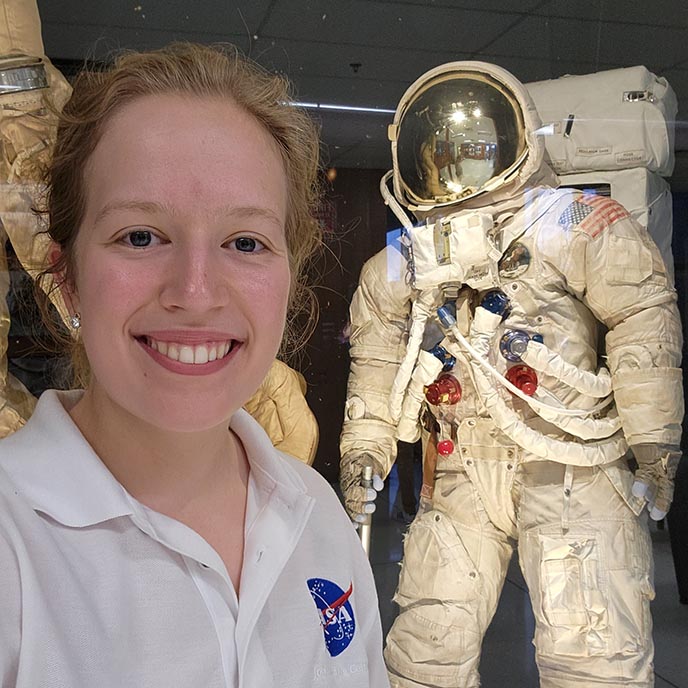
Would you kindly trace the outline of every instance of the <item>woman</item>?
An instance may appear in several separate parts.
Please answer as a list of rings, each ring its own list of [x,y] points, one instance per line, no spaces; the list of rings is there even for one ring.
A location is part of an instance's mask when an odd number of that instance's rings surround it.
[[[386,686],[373,578],[349,522],[329,487],[315,472],[275,450],[260,427],[241,408],[261,382],[279,348],[290,301],[303,291],[299,272],[318,239],[312,218],[318,142],[308,118],[291,105],[284,83],[232,51],[182,44],[156,52],[124,55],[106,72],[81,75],[63,114],[48,180],[49,234],[53,243],[48,271],[58,280],[89,369],[84,392],[45,392],[27,426],[0,444],[0,683],[1,687],[216,686]]]

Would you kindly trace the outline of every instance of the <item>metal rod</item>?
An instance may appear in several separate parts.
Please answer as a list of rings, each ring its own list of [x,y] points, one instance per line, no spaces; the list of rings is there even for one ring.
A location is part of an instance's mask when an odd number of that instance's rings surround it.
[[[365,552],[368,557],[370,556],[370,544],[372,525],[372,514],[364,514],[365,520],[359,525],[359,533],[362,545]],[[373,488],[373,466],[364,466],[362,475],[361,484],[363,488]]]

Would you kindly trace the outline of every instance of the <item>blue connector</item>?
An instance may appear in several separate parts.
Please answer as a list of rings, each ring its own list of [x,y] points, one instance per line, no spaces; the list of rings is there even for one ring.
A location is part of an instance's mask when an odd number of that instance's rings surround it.
[[[539,333],[531,334],[522,330],[508,330],[501,338],[499,346],[502,356],[507,360],[511,362],[516,362],[521,361],[522,355],[526,352],[529,340],[543,343],[543,337]]]
[[[456,362],[456,358],[443,347],[439,344],[437,344],[429,351],[444,364],[443,367],[442,372],[450,372],[455,366]]]
[[[452,327],[456,324],[455,312],[455,308],[451,308],[449,304],[445,304],[437,309],[437,316],[441,323],[444,328],[448,329]]]
[[[480,306],[493,313],[501,315],[503,318],[507,316],[510,311],[508,297],[500,290],[493,290],[486,293],[483,297]]]

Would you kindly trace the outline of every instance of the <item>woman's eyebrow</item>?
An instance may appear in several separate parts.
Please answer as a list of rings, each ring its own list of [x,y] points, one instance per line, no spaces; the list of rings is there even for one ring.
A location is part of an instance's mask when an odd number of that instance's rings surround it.
[[[153,201],[135,200],[119,201],[115,200],[107,203],[99,210],[94,219],[94,224],[97,224],[113,213],[121,211],[139,211],[149,214],[161,214],[176,215],[175,209],[168,205]],[[253,217],[263,218],[282,226],[285,221],[269,208],[257,206],[237,206],[229,205],[218,209],[213,213],[220,218],[230,216],[245,219]]]
[[[269,208],[260,206],[234,206],[230,205],[221,208],[216,211],[217,215],[222,216],[229,216],[241,219],[248,219],[254,217],[266,219],[282,226],[284,223],[284,219],[279,217],[278,214]]]
[[[97,224],[113,213],[120,211],[141,211],[148,214],[165,213],[170,214],[174,214],[174,209],[167,205],[153,201],[135,200],[119,201],[115,200],[107,203],[99,210],[94,219],[94,224]]]

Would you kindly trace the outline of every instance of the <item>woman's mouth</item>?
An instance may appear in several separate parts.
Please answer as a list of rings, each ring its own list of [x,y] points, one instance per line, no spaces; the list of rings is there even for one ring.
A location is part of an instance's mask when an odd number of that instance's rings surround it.
[[[203,365],[214,361],[223,359],[231,353],[237,344],[236,340],[214,341],[198,344],[182,344],[178,342],[168,342],[154,339],[148,336],[144,336],[139,338],[143,343],[169,360],[186,364]]]

